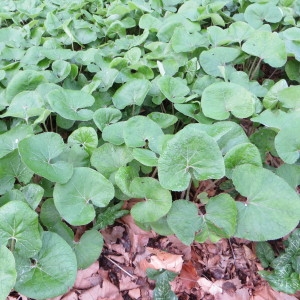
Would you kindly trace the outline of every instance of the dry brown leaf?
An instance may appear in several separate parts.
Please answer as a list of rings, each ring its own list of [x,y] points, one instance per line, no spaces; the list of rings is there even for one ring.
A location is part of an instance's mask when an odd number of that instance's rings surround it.
[[[133,289],[129,291],[128,295],[133,299],[139,299],[141,296],[141,290],[137,288],[135,289]]]
[[[78,296],[75,291],[73,291],[64,296],[61,300],[78,300]]]
[[[218,281],[214,282],[210,281],[205,278],[202,277],[197,281],[199,285],[203,290],[205,292],[215,296],[216,295],[222,293],[222,281]]]
[[[251,299],[247,288],[243,288],[238,290],[232,295],[230,295],[226,293],[220,294],[215,295],[215,300],[249,300]]]
[[[126,229],[121,226],[114,226],[113,228],[109,227],[103,230],[101,230],[101,234],[103,235],[104,241],[108,244],[113,244],[117,242],[117,240],[122,238],[125,230]]]
[[[179,278],[181,280],[185,290],[189,290],[193,288],[197,285],[197,281],[198,277],[197,272],[194,266],[190,260],[189,262],[185,262],[182,267]]]
[[[243,245],[243,246],[245,253],[245,257],[250,260],[255,260],[256,258],[256,256],[250,248],[245,245]]]
[[[119,285],[120,291],[124,291],[138,288],[140,285],[136,283],[137,279],[137,278],[135,275],[133,278],[128,276],[128,275],[123,274],[121,277],[121,279],[119,281]]]
[[[183,255],[183,259],[186,261],[190,261],[192,257],[191,256],[191,246],[188,246],[184,244],[174,235],[171,235],[161,239],[160,242],[162,248],[167,250],[172,253],[177,254]]]
[[[86,269],[82,270],[78,270],[76,280],[74,284],[74,287],[78,289],[87,289],[92,287],[100,283],[100,277],[97,273],[99,269],[99,264],[100,263],[96,262]]]

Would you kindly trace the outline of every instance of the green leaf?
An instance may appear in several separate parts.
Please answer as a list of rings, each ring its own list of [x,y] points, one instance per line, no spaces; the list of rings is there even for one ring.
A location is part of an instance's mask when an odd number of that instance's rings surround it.
[[[182,242],[187,245],[191,245],[194,240],[195,236],[195,232],[196,232],[200,229],[202,221],[198,214],[198,210],[197,206],[193,203],[189,202],[186,200],[178,200],[174,201],[170,210],[167,216],[167,222],[172,231],[173,231],[180,240]]]
[[[146,145],[153,151],[157,153],[161,153],[161,140],[164,134],[162,130],[159,125],[150,119],[146,117],[142,116],[134,116],[129,119],[125,124],[124,129],[124,138],[125,142],[128,147],[142,147]]]
[[[101,108],[96,111],[95,112],[93,118],[94,121],[97,127],[98,127],[102,132],[104,128],[109,125],[118,122],[122,117],[122,112],[119,110],[115,108],[111,107],[107,107],[105,108]]]
[[[32,210],[27,204],[21,201],[11,201],[6,204],[0,207],[0,244],[5,246],[8,242],[12,252],[16,251],[18,255],[20,255],[23,257],[31,257],[35,255],[40,249],[42,245],[39,229],[38,217],[37,213]]]
[[[123,134],[124,128],[127,122],[125,121],[121,121],[107,126],[103,129],[102,136],[103,140],[115,145],[121,145],[125,143]]]
[[[133,179],[130,185],[130,190],[134,197],[139,198],[144,198],[145,201],[135,204],[131,210],[131,215],[136,221],[141,223],[146,222],[146,223],[155,222],[159,219],[167,214],[170,209],[172,205],[172,197],[170,191],[167,190],[161,187],[160,183],[156,179],[148,177],[141,178],[139,177]]]
[[[260,167],[262,166],[262,162],[261,158],[260,153],[256,146],[250,143],[243,143],[245,144],[241,144],[237,145],[228,151],[224,157],[224,159],[226,170],[226,176],[231,179],[232,172],[234,168],[240,165],[245,164],[249,164],[254,165]]]
[[[161,185],[165,188],[175,191],[181,191],[187,188],[191,180],[204,180],[213,178],[216,179],[223,177],[225,172],[224,167],[224,162],[219,148],[215,140],[203,131],[195,130],[183,129],[176,134],[167,144],[158,161],[158,174]]]
[[[196,234],[195,240],[199,242],[204,242],[208,239],[212,242],[216,242],[222,238],[229,238],[234,235],[236,229],[237,219],[237,209],[233,198],[227,194],[219,194],[219,195],[209,199],[209,200],[205,207],[207,213],[203,216],[203,220],[200,233]]]
[[[79,241],[74,244],[73,249],[75,253],[77,260],[77,268],[80,269],[84,269],[88,267],[98,259],[101,253],[103,246],[103,238],[101,234],[96,230],[95,229],[91,229],[91,230],[86,231],[81,237]]]
[[[19,257],[16,258],[16,262],[18,275],[15,290],[22,294],[26,294],[27,297],[38,299],[52,298],[66,293],[70,287],[72,287],[75,281],[77,272],[77,264],[75,255],[71,248],[63,239],[53,232],[43,232],[42,239],[42,247],[37,255],[36,255],[30,259],[23,259]]]
[[[297,225],[299,220],[300,202],[298,195],[285,181],[270,171],[253,165],[242,165],[237,167],[233,172],[233,182],[237,190],[242,196],[247,197],[247,202],[237,202],[238,214],[238,220],[237,229],[235,236],[255,241],[265,241],[280,238],[293,230]]]
[[[286,80],[282,79],[281,79],[272,86],[269,90],[265,96],[263,100],[263,104],[265,108],[270,109],[271,109],[275,108],[279,100],[279,95],[280,91],[288,87]]]
[[[236,118],[246,118],[251,116],[255,111],[255,100],[254,95],[238,84],[225,82],[221,82],[217,83],[214,83],[205,89],[203,93],[202,98],[201,104],[204,115],[210,118],[217,120],[224,120],[230,117],[230,111]]]
[[[69,62],[62,60],[57,60],[52,63],[52,68],[53,72],[56,77],[58,82],[62,81],[63,80],[70,74],[71,70],[71,65]]]
[[[5,245],[0,247],[0,263],[1,267],[0,274],[0,280],[2,283],[0,286],[0,300],[6,300],[8,295],[9,295],[14,286],[16,281],[17,275],[15,264],[15,260],[13,254],[7,249]]]
[[[114,189],[112,184],[100,173],[92,169],[84,167],[74,168],[73,176],[66,184],[56,184],[53,193],[55,205],[61,216],[70,224],[76,226],[87,224],[95,218],[95,212],[94,205],[98,207],[103,207],[107,206],[114,196]],[[71,206],[73,210],[69,210]]]
[[[267,268],[274,259],[275,257],[274,252],[271,246],[268,242],[259,242],[255,244],[255,252],[262,265],[263,268]]]
[[[130,185],[134,178],[138,177],[139,176],[138,172],[134,167],[130,166],[123,166],[125,167],[120,167],[118,171],[115,174],[115,180],[116,184],[121,191],[126,195],[131,198],[134,197],[134,192],[136,191],[133,191],[130,189]]]
[[[8,131],[0,135],[0,158],[4,157],[6,155],[14,150],[18,148],[18,143],[23,139],[33,134],[33,130],[32,126],[26,125],[19,125],[17,126],[12,128]]]
[[[113,172],[117,171],[120,167],[125,166],[131,161],[133,160],[132,151],[131,149],[124,145],[120,146],[116,146],[109,143],[105,143],[98,148],[93,151],[91,158],[91,165],[95,167],[101,174],[108,178]]]
[[[286,63],[287,59],[287,55],[284,42],[281,40],[276,32],[271,33],[266,31],[257,31],[243,44],[242,49],[243,51],[251,55],[258,57],[266,63],[275,68],[282,67]]]
[[[98,137],[96,132],[94,128],[90,127],[86,127],[84,126],[75,130],[69,135],[68,140],[68,144],[73,145],[78,145],[83,148],[89,153],[98,146]]]
[[[31,91],[36,89],[39,84],[47,82],[45,78],[42,74],[42,73],[37,71],[31,70],[23,70],[25,71],[20,71],[16,73],[16,74],[9,82],[6,89],[6,100],[10,103],[15,96],[21,92],[26,91]]]
[[[276,169],[276,174],[282,178],[294,189],[296,189],[300,184],[300,167],[299,165],[283,164]]]
[[[244,22],[240,21],[235,21],[237,22],[233,22],[228,28],[228,34],[232,42],[236,42],[240,44],[245,40],[246,40],[253,34],[254,30],[250,25]]]
[[[235,70],[233,66],[235,60],[241,55],[241,51],[239,49],[227,47],[216,47],[208,50],[202,51],[199,58],[200,64],[203,69],[207,74],[216,77],[228,78],[226,77]]]
[[[163,129],[170,127],[178,121],[178,119],[176,116],[164,113],[157,112],[153,112],[147,115],[147,117],[151,119],[151,120],[155,122]]]
[[[151,85],[149,81],[145,79],[132,79],[121,86],[115,93],[112,98],[114,104],[116,108],[121,109],[125,108],[127,106],[132,105],[136,105],[140,106],[142,105],[149,90]]]
[[[73,171],[73,167],[70,163],[63,161],[56,161],[55,158],[59,156],[66,148],[66,147],[61,136],[55,133],[50,132],[46,132],[22,140],[19,144],[19,152],[23,161],[29,169],[30,169],[35,173],[51,181],[62,183],[67,182],[72,175]]]
[[[92,111],[84,108],[93,105],[94,101],[94,97],[87,93],[82,91],[65,89],[57,89],[48,93],[46,97],[52,109],[57,113],[64,118],[69,120],[82,121],[87,121],[92,119],[93,113]]]
[[[182,103],[186,101],[185,97],[189,92],[190,91],[187,85],[186,80],[177,77],[173,77],[165,75],[161,77],[158,81],[158,86],[161,91],[167,99],[174,103]]]
[[[21,183],[28,183],[33,176],[33,172],[29,169],[27,167],[22,161],[19,155],[17,149],[11,153],[0,159],[0,194],[3,194],[8,191],[12,189],[17,179]]]
[[[293,86],[287,87],[287,85],[279,91],[278,92],[278,99],[282,106],[289,109],[299,109],[300,107],[300,101],[298,100],[298,96],[300,91],[299,86]]]
[[[149,167],[157,166],[158,160],[158,159],[155,153],[147,149],[134,148],[132,152],[133,158],[140,162],[142,164],[146,166],[151,166]]]
[[[20,190],[23,194],[27,202],[32,209],[35,210],[38,206],[44,194],[44,189],[39,185],[31,183],[32,184],[28,184],[20,189]]]
[[[116,69],[108,68],[102,68],[102,70],[96,73],[96,74],[93,79],[94,80],[100,80],[100,84],[98,85],[98,89],[103,92],[107,91],[113,84],[119,73],[120,72]]]

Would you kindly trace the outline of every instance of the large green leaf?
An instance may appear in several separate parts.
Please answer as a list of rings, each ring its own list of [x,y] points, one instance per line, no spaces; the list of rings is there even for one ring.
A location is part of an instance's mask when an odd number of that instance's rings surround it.
[[[201,104],[204,115],[210,118],[217,120],[224,120],[230,117],[230,111],[235,117],[240,118],[246,118],[251,116],[255,111],[255,96],[240,85],[234,83],[222,82],[214,83],[206,88],[203,93],[202,98]]]
[[[280,238],[293,230],[298,225],[300,214],[300,199],[296,192],[282,179],[270,171],[253,165],[244,165],[236,167],[233,173],[233,182],[237,190],[242,196],[247,197],[246,202],[237,202],[238,214],[238,221],[235,236],[255,241],[262,241]]]
[[[28,297],[36,299],[42,299],[55,297],[66,293],[70,287],[72,287],[75,281],[77,272],[77,264],[75,255],[70,246],[58,235],[52,232],[43,232],[42,237],[42,247],[38,253],[30,259],[25,259],[18,256],[16,258],[17,271],[18,275],[15,289]]]
[[[187,188],[191,179],[204,180],[212,178],[217,179],[223,177],[225,172],[224,167],[224,163],[221,152],[215,140],[206,133],[202,131],[183,129],[176,134],[167,144],[158,161],[158,174],[161,185],[165,188],[175,191],[181,191]]]
[[[15,260],[13,254],[9,251],[5,245],[0,247],[0,263],[1,267],[0,272],[0,300],[6,300],[8,296],[15,284],[17,276],[17,274],[15,266]]]
[[[114,189],[112,184],[100,173],[92,169],[84,167],[80,167],[78,168],[74,168],[74,173],[70,180],[64,184],[56,184],[53,193],[55,205],[62,217],[69,223],[76,226],[87,224],[95,218],[95,211],[94,206],[103,207],[107,206],[114,196]]]
[[[91,106],[95,101],[93,96],[83,91],[74,90],[66,89],[57,89],[52,91],[47,94],[47,99],[52,109],[61,116],[66,119],[70,120],[83,121],[87,121],[92,119],[93,115],[92,111],[84,108]]]
[[[22,140],[19,144],[19,150],[22,160],[26,165],[30,169],[35,173],[51,181],[62,183],[67,182],[72,175],[73,171],[73,166],[69,163],[65,161],[56,161],[55,158],[59,156],[65,149],[66,151],[66,146],[63,141],[62,137],[58,134],[51,132],[46,132]]]
[[[8,242],[11,251],[16,251],[18,255],[25,257],[31,257],[35,255],[40,249],[42,245],[39,229],[38,216],[27,204],[21,201],[11,201],[6,204],[0,207],[0,245],[6,245]]]
[[[266,63],[275,68],[281,67],[286,63],[287,59],[287,55],[285,45],[283,41],[279,38],[278,34],[274,32],[272,33],[265,31],[257,31],[243,44],[242,49],[243,51],[251,55],[256,56],[263,60]]]
[[[156,221],[167,214],[171,207],[172,203],[172,197],[170,191],[167,190],[161,187],[160,183],[156,179],[148,177],[143,178],[135,178],[130,185],[130,189],[135,198],[143,198],[146,201],[135,204],[131,210],[131,214],[135,220],[141,223],[148,223]]]
[[[196,205],[186,200],[178,200],[173,202],[172,206],[167,216],[167,223],[171,229],[176,235],[184,244],[189,245],[193,242],[195,237],[195,233],[200,229],[202,222],[201,218],[198,213],[198,209]]]
[[[132,79],[121,86],[114,94],[112,99],[114,104],[116,108],[121,109],[122,109],[129,105],[136,105],[140,106],[142,105],[151,85],[149,81],[145,79]]]

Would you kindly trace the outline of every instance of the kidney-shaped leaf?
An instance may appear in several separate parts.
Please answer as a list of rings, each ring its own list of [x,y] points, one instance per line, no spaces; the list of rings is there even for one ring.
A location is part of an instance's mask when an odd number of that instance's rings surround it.
[[[286,63],[287,59],[287,55],[284,41],[280,39],[277,33],[273,32],[273,33],[265,31],[255,31],[255,33],[243,44],[242,49],[245,52],[251,55],[256,56],[262,59],[266,63],[275,68],[282,67]]]
[[[70,224],[76,226],[87,224],[93,220],[95,216],[95,212],[94,205],[100,207],[104,207],[108,205],[110,201],[114,196],[114,189],[112,184],[100,173],[92,169],[84,167],[74,168],[73,176],[66,184],[56,184],[53,193],[55,205],[62,217]]]
[[[201,219],[198,213],[198,209],[196,205],[186,200],[178,200],[173,202],[172,206],[167,216],[167,222],[169,226],[176,235],[184,244],[189,245],[193,242],[195,237],[195,233],[200,229],[201,225]]]
[[[168,143],[158,161],[158,173],[160,182],[163,187],[175,191],[181,191],[187,188],[191,179],[204,180],[212,178],[217,179],[223,177],[225,172],[223,157],[216,141],[206,133],[202,131],[191,131],[182,129]]]
[[[0,209],[0,245],[6,245],[8,242],[12,251],[17,251],[21,256],[26,257],[31,257],[37,253],[40,249],[42,245],[39,229],[38,216],[27,204],[21,201],[11,201],[4,205]]]
[[[8,296],[15,284],[17,276],[17,274],[15,266],[15,260],[13,255],[11,251],[8,250],[6,246],[1,246],[0,249],[0,263],[1,267],[0,272],[0,300],[6,300]]]
[[[67,182],[72,175],[73,171],[73,165],[65,161],[55,161],[55,158],[61,154],[66,148],[62,138],[60,135],[52,132],[46,132],[40,134],[29,137],[23,140],[19,144],[19,152],[23,161],[27,167],[37,174],[51,181],[62,183]]]
[[[68,144],[72,145],[76,144],[79,145],[84,148],[87,152],[91,152],[93,149],[97,147],[98,143],[98,137],[96,132],[94,128],[90,127],[79,127],[79,128],[75,130],[69,135],[68,140]]]
[[[61,89],[57,89],[52,91],[47,94],[47,99],[52,109],[57,113],[64,118],[69,120],[82,121],[86,121],[91,120],[93,116],[93,111],[86,109],[82,108],[92,106],[95,100],[93,96],[83,91],[77,90]]]
[[[201,104],[204,115],[210,118],[217,120],[224,120],[230,117],[230,111],[235,117],[240,118],[246,118],[252,115],[255,111],[255,100],[254,95],[238,84],[226,82],[219,82],[211,85],[206,88],[203,92]]]
[[[138,177],[133,180],[130,186],[130,189],[133,195],[138,198],[144,198],[146,201],[135,204],[131,210],[132,215],[135,220],[141,223],[148,223],[156,221],[167,214],[171,207],[172,203],[172,197],[170,191],[167,190],[161,187],[160,183],[156,179],[148,177],[142,178]]]
[[[42,239],[42,247],[38,254],[30,259],[23,259],[19,257],[16,258],[16,262],[18,275],[15,290],[31,298],[40,299],[51,298],[65,293],[75,282],[77,271],[77,264],[75,255],[70,246],[59,236],[55,233],[51,232],[43,232]]]
[[[257,166],[247,165],[238,166],[233,172],[233,182],[238,192],[242,195],[247,198],[247,202],[237,202],[238,214],[237,229],[234,236],[254,241],[263,241],[281,238],[293,230],[298,224],[300,216],[300,199],[296,192],[282,179],[270,171]]]

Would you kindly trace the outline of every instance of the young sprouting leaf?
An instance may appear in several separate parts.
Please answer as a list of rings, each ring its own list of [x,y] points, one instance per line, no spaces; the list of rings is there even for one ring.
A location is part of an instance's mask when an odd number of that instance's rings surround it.
[[[69,163],[65,161],[58,161],[54,160],[67,148],[63,141],[62,137],[58,134],[51,132],[46,132],[40,134],[23,139],[19,144],[19,152],[23,162],[25,163],[27,167],[35,173],[52,181],[56,182],[63,183],[68,181],[72,175],[73,171],[73,166]]]
[[[125,124],[123,133],[125,142],[128,147],[142,147],[146,145],[153,151],[157,153],[161,153],[161,140],[164,134],[162,130],[158,124],[150,119],[146,117],[142,116],[134,116],[129,119]]]
[[[30,183],[25,186],[20,188],[20,190],[24,196],[26,200],[26,201],[33,210],[35,210],[38,206],[44,194],[44,190],[40,185],[32,183]]]
[[[236,166],[244,164],[249,164],[254,165],[260,167],[262,166],[262,162],[260,153],[256,146],[251,143],[245,143],[237,145],[228,151],[224,157],[225,166],[226,170],[226,176],[231,179],[232,172]]]
[[[96,230],[92,229],[87,231],[83,234],[78,242],[73,243],[73,249],[75,253],[77,261],[77,268],[80,269],[84,269],[88,267],[98,259],[101,253],[103,246],[103,238],[101,234]]]
[[[282,178],[294,189],[296,189],[300,184],[300,166],[295,164],[283,164],[277,168],[276,169],[276,174]]]
[[[39,84],[47,82],[47,81],[41,72],[36,71],[32,70],[23,70],[25,71],[20,71],[10,80],[8,85],[7,86],[5,96],[6,96],[6,100],[10,103],[14,97],[18,94],[23,91],[31,91],[36,89]]]
[[[0,159],[0,195],[12,189],[17,179],[21,183],[27,184],[33,176],[33,172],[23,163],[17,149]]]
[[[231,72],[235,71],[234,67],[230,64],[235,60],[241,55],[241,51],[239,49],[227,47],[217,47],[201,52],[199,59],[201,66],[206,73],[215,77],[227,78]]]
[[[176,116],[169,114],[157,112],[153,112],[149,114],[148,113],[147,117],[154,121],[163,129],[170,127],[178,121],[178,119]]]
[[[274,252],[271,246],[268,242],[259,242],[255,244],[255,251],[256,255],[260,261],[262,265],[263,269],[264,268],[270,267],[269,266],[274,259],[275,257]]]
[[[255,111],[255,96],[240,85],[234,83],[224,82],[218,82],[220,83],[215,83],[206,88],[205,89],[202,95],[202,99],[201,104],[204,115],[210,118],[217,120],[224,120],[230,117],[230,111],[235,117],[240,118],[246,118],[251,116]]]
[[[281,40],[276,32],[271,33],[266,31],[255,31],[255,33],[243,44],[242,49],[245,52],[251,55],[256,56],[263,60],[266,63],[275,68],[282,67],[286,63],[287,59],[287,55],[285,45],[283,41]],[[265,46],[268,45],[268,47]]]
[[[153,151],[146,149],[138,148],[134,148],[132,152],[133,158],[135,159],[145,166],[151,166],[149,167],[157,166],[158,160],[157,156],[156,155]]]
[[[111,107],[104,107],[106,108],[101,108],[95,111],[94,116],[93,114],[93,119],[97,127],[98,127],[102,132],[104,128],[109,125],[118,122],[122,117],[122,112],[119,110],[115,108]]]
[[[112,184],[100,173],[90,168],[82,167],[74,168],[74,173],[70,180],[64,184],[57,183],[54,188],[53,196],[55,205],[61,216],[70,224],[76,226],[87,224],[95,218],[95,212],[94,205],[98,207],[103,207],[107,206],[114,196],[114,189]],[[70,206],[72,206],[72,210],[70,210]]]
[[[69,136],[68,139],[68,144],[71,145],[78,145],[84,149],[89,153],[98,146],[98,137],[96,132],[94,128],[90,127],[80,127],[72,132]]]
[[[148,278],[156,281],[156,286],[153,292],[153,299],[156,300],[176,300],[178,299],[174,292],[171,289],[170,283],[169,282],[173,281],[177,275],[176,273],[167,270],[161,269],[163,270],[157,270],[147,268],[146,273]]]
[[[70,120],[81,121],[87,121],[92,119],[93,115],[93,111],[83,108],[93,105],[94,101],[95,101],[93,96],[85,92],[77,90],[61,89],[57,89],[52,91],[47,94],[47,99],[52,109],[57,113],[63,117]]]
[[[237,210],[234,199],[230,195],[226,194],[220,194],[216,196],[209,199],[205,207],[206,213],[203,217],[203,219],[200,230],[202,230],[195,236],[195,241],[204,242],[208,239],[212,242],[216,242],[222,238],[229,238],[234,235],[236,229],[237,219]]]
[[[31,257],[37,254],[40,249],[42,245],[39,229],[38,217],[37,213],[30,208],[27,204],[22,201],[11,201],[6,204],[0,207],[0,245],[9,245],[11,251],[14,252],[15,251],[19,255],[26,258]]]
[[[167,214],[171,207],[172,203],[172,197],[170,191],[167,190],[161,187],[160,183],[155,179],[150,177],[146,177],[142,178],[138,177],[133,179],[131,183],[129,188],[131,192],[135,198],[144,198],[145,201],[135,204],[131,210],[131,214],[133,218],[137,221],[141,223],[145,222],[148,223],[155,222],[159,219]]]
[[[180,240],[182,242],[187,245],[189,245],[193,242],[195,237],[195,232],[201,229],[202,220],[198,213],[198,209],[196,205],[186,200],[178,200],[174,201],[170,210],[167,215],[167,222],[172,231],[173,231]]]
[[[255,241],[265,241],[280,238],[288,233],[297,226],[299,220],[300,202],[298,195],[285,181],[270,171],[256,166],[246,164],[236,167],[233,173],[232,179],[236,189],[242,196],[247,197],[247,202],[236,202],[238,210],[238,221],[235,236]]]
[[[49,198],[42,204],[40,214],[40,219],[43,225],[46,226],[49,231],[54,232],[61,236],[69,245],[72,245],[73,243],[74,238],[74,234],[72,230],[67,224],[63,222],[61,217],[54,204],[54,202],[53,198]]]
[[[116,108],[121,109],[125,108],[127,106],[132,105],[136,105],[140,106],[142,105],[151,85],[149,81],[145,79],[131,79],[131,80],[122,85],[115,93],[112,99],[114,104]]]
[[[118,170],[120,167],[125,166],[131,161],[133,160],[132,151],[131,149],[124,145],[118,146],[109,143],[105,143],[98,148],[93,151],[91,158],[91,165],[94,167],[102,174],[107,178],[114,172]]]
[[[6,300],[9,294],[13,288],[15,284],[17,276],[14,257],[11,251],[9,251],[5,245],[4,245],[0,247],[0,263],[1,267],[0,274],[0,280],[2,283],[0,286],[0,300]]]
[[[0,158],[2,158],[3,157],[17,148],[18,148],[18,143],[23,139],[33,134],[33,127],[28,125],[19,125],[17,126],[12,128],[8,131],[1,134],[0,137]]]
[[[191,131],[183,129],[176,134],[167,144],[158,161],[158,174],[161,185],[165,188],[175,191],[181,191],[186,189],[192,179],[203,180],[212,178],[217,179],[223,177],[225,172],[223,157],[219,148],[215,140],[203,131]]]
[[[166,75],[161,77],[158,81],[158,86],[160,90],[164,95],[167,99],[174,103],[182,103],[186,101],[185,97],[189,92],[190,91],[188,86],[187,85],[186,80],[183,79],[178,77],[173,77]]]
[[[42,247],[38,253],[30,259],[25,259],[19,256],[16,257],[16,263],[18,276],[16,281],[15,290],[22,294],[26,294],[28,297],[36,299],[42,299],[55,297],[66,293],[70,287],[72,287],[75,281],[77,272],[77,264],[75,255],[70,246],[58,235],[52,232],[43,232],[42,237]]]

